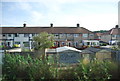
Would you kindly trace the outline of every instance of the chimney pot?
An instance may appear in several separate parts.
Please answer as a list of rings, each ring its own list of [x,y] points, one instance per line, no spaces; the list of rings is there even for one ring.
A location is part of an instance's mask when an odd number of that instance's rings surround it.
[[[80,27],[79,23],[78,22],[77,27]]]
[[[52,24],[51,22],[50,27],[53,27],[53,23]]]
[[[25,24],[24,22],[23,27],[26,27],[26,23]]]
[[[115,28],[119,28],[119,25],[116,25]]]

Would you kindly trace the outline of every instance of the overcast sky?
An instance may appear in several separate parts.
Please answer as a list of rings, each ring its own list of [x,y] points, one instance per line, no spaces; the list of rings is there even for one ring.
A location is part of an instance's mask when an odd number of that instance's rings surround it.
[[[0,5],[2,13],[1,17],[2,16],[0,23],[3,26],[22,26],[22,25],[24,22],[24,20],[27,24],[27,26],[49,26],[51,22],[52,24],[53,22],[54,26],[62,26],[75,27],[78,22],[82,28],[83,27],[84,27],[92,31],[99,30],[108,30],[114,27],[115,27],[116,24],[118,24],[118,1],[120,0],[2,0],[1,4]]]

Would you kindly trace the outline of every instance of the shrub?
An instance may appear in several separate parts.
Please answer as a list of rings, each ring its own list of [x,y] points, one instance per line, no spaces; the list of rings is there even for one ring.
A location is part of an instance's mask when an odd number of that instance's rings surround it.
[[[5,57],[3,61],[3,80],[10,80],[14,81],[19,80],[26,80],[26,79],[30,81],[30,80],[32,81],[36,80],[49,79],[53,78],[52,73],[49,66],[45,60],[44,62],[40,59],[34,58],[34,59],[29,56],[29,55],[26,57],[19,55],[17,55],[5,54]]]
[[[106,62],[102,62],[95,60],[94,61],[90,61],[92,62],[86,64],[82,63],[81,62],[77,68],[76,67],[76,72],[75,73],[78,77],[78,79],[82,80],[86,80],[87,81],[87,80],[91,81],[96,80],[97,81],[101,80],[99,81],[104,81],[108,79],[110,79],[111,75],[107,72],[110,72],[108,71],[108,67]]]
[[[109,69],[109,74],[113,75],[111,77],[111,79],[119,79],[120,77],[119,76],[120,74],[119,70],[120,72],[119,68],[120,66],[118,65],[120,64],[114,61],[109,61],[108,63],[107,61],[108,68],[109,66],[108,71]]]
[[[3,48],[5,46],[1,45],[0,44],[0,48]]]
[[[29,63],[28,62],[28,58],[24,58],[24,57],[19,55],[15,55],[5,54],[5,57],[3,61],[3,78],[6,80],[11,80],[15,81],[17,79],[28,79],[28,76],[26,68],[28,67]]]
[[[66,68],[59,69],[57,79],[69,80],[73,80],[77,79],[77,77],[74,72],[75,72],[75,68],[66,67]]]
[[[73,67],[67,66],[68,67],[63,67],[55,65],[55,66],[50,65],[48,61],[46,60],[43,61],[41,58],[32,58],[32,57],[28,55],[27,57],[25,56],[17,55],[5,54],[5,57],[3,61],[3,76],[3,80],[19,81],[23,81],[27,79],[29,81],[39,81],[43,80],[60,79],[66,80],[71,79],[77,79],[81,81],[94,81],[92,80],[101,81],[106,81],[106,80],[111,78],[111,75],[113,71],[116,71],[117,65],[109,61],[103,61],[91,60],[93,61],[81,60],[80,62],[77,66]],[[51,63],[53,63],[52,61]]]
[[[112,49],[115,50],[120,50],[120,46],[119,45],[117,46],[113,46]]]

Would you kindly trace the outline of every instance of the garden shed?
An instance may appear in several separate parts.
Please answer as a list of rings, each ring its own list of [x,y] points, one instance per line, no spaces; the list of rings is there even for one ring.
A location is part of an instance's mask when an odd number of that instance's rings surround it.
[[[92,47],[88,47],[90,48],[87,48],[83,50],[82,51],[82,58],[86,58],[90,60],[94,59],[96,52],[100,51],[101,49],[96,48]]]
[[[57,53],[58,57],[58,62],[60,63],[62,63],[65,64],[63,63],[68,64],[78,63],[81,57],[81,53],[82,51],[72,47],[65,46],[63,47],[56,48]]]
[[[103,49],[103,50],[98,51],[96,54],[96,58],[99,60],[101,60],[112,59],[112,55],[111,57],[112,53],[112,52],[108,50]]]
[[[86,59],[91,60],[93,57],[94,59],[95,53],[89,50],[85,49],[86,50],[82,50],[82,58],[84,59],[88,58]]]
[[[94,53],[95,53],[101,50],[102,49],[91,47],[87,48],[84,50],[88,50]]]

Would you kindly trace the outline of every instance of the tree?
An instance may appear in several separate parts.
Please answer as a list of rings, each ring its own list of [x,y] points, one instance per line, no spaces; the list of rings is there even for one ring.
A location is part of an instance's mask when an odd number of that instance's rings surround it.
[[[43,51],[42,57],[44,60],[45,56],[45,49],[48,48],[52,47],[54,44],[54,36],[51,34],[46,33],[48,32],[43,32],[37,35],[38,36],[33,37],[33,42],[34,40],[35,45],[34,49],[38,51]]]

